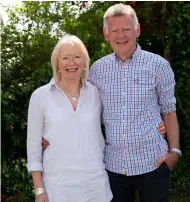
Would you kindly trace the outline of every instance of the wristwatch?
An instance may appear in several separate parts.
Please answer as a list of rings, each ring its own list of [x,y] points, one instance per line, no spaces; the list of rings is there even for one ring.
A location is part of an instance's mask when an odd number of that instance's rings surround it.
[[[180,149],[176,148],[171,148],[169,151],[178,153],[180,157],[182,154],[182,153]]]

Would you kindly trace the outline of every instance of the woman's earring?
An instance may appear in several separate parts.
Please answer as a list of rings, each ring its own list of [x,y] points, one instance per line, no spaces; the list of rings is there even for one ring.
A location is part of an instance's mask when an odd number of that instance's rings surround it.
[[[62,75],[60,69],[58,69],[58,73],[60,81],[62,79]]]

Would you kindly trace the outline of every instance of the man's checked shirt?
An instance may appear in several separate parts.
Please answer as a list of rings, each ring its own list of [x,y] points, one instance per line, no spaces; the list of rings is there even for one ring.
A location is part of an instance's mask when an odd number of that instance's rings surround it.
[[[113,172],[124,174],[129,176],[133,175],[137,175],[149,172],[155,169],[154,163],[160,158],[168,152],[168,147],[167,143],[157,130],[158,125],[162,120],[160,114],[166,114],[176,110],[175,106],[176,102],[174,95],[174,90],[175,82],[173,72],[168,62],[158,55],[142,50],[137,43],[137,48],[132,57],[123,62],[116,57],[115,53],[113,53],[100,59],[94,63],[90,71],[89,77],[89,81],[98,87],[100,92],[103,108],[103,112],[102,112],[106,135],[105,161],[106,169]]]

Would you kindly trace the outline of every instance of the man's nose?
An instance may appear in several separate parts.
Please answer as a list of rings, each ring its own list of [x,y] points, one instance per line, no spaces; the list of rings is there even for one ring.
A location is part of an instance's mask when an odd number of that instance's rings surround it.
[[[117,35],[118,38],[123,38],[125,35],[123,30],[118,30]]]

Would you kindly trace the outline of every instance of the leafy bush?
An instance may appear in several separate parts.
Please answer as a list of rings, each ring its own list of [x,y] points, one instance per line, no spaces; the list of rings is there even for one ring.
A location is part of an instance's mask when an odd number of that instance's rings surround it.
[[[2,46],[1,52],[2,90],[1,94],[2,102],[2,196],[17,196],[19,193],[19,201],[28,202],[33,200],[32,190],[25,165],[26,163],[26,143],[27,111],[29,98],[32,92],[38,87],[48,82],[52,76],[50,61],[51,53],[60,36],[64,31],[79,36],[84,42],[88,49],[91,59],[91,63],[103,56],[108,54],[112,51],[108,43],[104,40],[102,32],[102,21],[105,10],[116,2],[96,2],[92,3],[86,2],[23,2],[22,8],[8,9],[10,24],[1,28]],[[125,2],[131,4],[135,9],[138,15],[141,26],[141,36],[138,40],[142,48],[157,53],[170,60],[172,66],[176,77],[176,81],[177,113],[179,118],[181,138],[181,145],[184,155],[180,160],[177,168],[172,174],[172,189],[181,193],[187,194],[190,189],[190,175],[188,170],[189,166],[190,150],[190,95],[190,64],[189,60],[190,54],[190,49],[189,45],[190,33],[189,14],[190,6],[188,2],[154,2],[146,1],[144,2]]]

